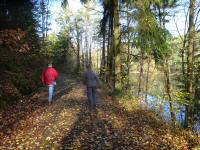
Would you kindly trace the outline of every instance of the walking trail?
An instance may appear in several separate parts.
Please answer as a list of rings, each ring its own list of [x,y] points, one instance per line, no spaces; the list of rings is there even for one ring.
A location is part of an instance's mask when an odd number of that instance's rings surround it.
[[[65,75],[60,75],[56,89],[55,100],[53,104],[49,105],[47,101],[47,91],[43,89],[41,91],[29,98],[25,98],[16,105],[14,105],[0,114],[0,131],[0,149],[70,149],[100,150],[111,149],[131,149],[135,150],[148,149],[188,149],[192,147],[190,139],[186,139],[184,135],[177,134],[173,134],[172,130],[154,115],[150,112],[139,109],[131,111],[127,111],[118,103],[113,101],[105,94],[103,90],[98,90],[97,100],[98,99],[96,111],[88,111],[87,104],[86,91],[84,86],[79,82]]]

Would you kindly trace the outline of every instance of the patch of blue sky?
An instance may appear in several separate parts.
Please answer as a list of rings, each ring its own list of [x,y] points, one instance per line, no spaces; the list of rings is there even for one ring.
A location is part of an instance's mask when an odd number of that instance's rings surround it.
[[[184,35],[186,29],[188,25],[188,23],[185,24],[187,12],[188,12],[189,0],[180,0],[178,1],[178,5],[177,7],[170,10],[166,10],[169,12],[169,16],[166,17],[167,21],[168,20],[170,21],[166,23],[166,27],[169,32],[174,36]],[[63,0],[53,0],[55,1],[51,1],[50,7],[52,16],[51,17],[51,31],[49,32],[57,32],[59,31],[59,27],[56,21],[55,20],[57,16],[58,16],[61,9],[61,1]],[[80,0],[68,0],[68,6],[71,11],[75,13],[79,11],[85,9],[85,7],[81,4]],[[200,5],[200,0],[197,0],[197,5]],[[100,8],[100,5],[96,8],[102,11],[102,8]],[[200,20],[199,18],[196,20]],[[97,15],[100,16],[102,15]]]

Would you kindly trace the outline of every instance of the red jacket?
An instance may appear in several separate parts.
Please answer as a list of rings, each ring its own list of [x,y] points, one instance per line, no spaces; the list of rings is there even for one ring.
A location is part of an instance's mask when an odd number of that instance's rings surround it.
[[[53,67],[49,67],[43,71],[42,76],[42,82],[47,85],[53,84],[51,83],[53,82],[57,79],[58,75],[58,73]]]

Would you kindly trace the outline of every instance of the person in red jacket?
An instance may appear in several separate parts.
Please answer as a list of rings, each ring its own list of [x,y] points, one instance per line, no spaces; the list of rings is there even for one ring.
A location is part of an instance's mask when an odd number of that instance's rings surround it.
[[[48,99],[49,103],[52,103],[53,94],[54,90],[54,86],[56,85],[56,80],[58,77],[58,73],[55,69],[55,68],[52,67],[52,63],[50,63],[49,65],[48,63],[48,68],[45,69],[42,74],[42,80],[43,84],[47,85],[48,86],[49,94]]]

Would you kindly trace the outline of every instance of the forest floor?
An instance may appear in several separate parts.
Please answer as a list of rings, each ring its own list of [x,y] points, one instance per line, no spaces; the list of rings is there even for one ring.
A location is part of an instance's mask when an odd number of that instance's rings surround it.
[[[128,149],[139,150],[144,149],[148,150],[167,149],[178,149],[182,150],[187,149],[192,149],[198,142],[198,137],[186,132],[179,130],[174,131],[173,129],[152,112],[140,108],[129,111],[124,108],[117,101],[113,101],[110,97],[105,94],[105,91],[98,89],[97,101],[97,110],[91,111],[87,108],[87,100],[85,87],[80,82],[65,75],[61,75],[58,81],[56,88],[55,101],[49,106],[47,99],[47,90],[43,89],[31,97],[22,99],[18,104],[8,107],[7,109],[0,113],[0,149],[80,149],[90,150],[121,149]]]

